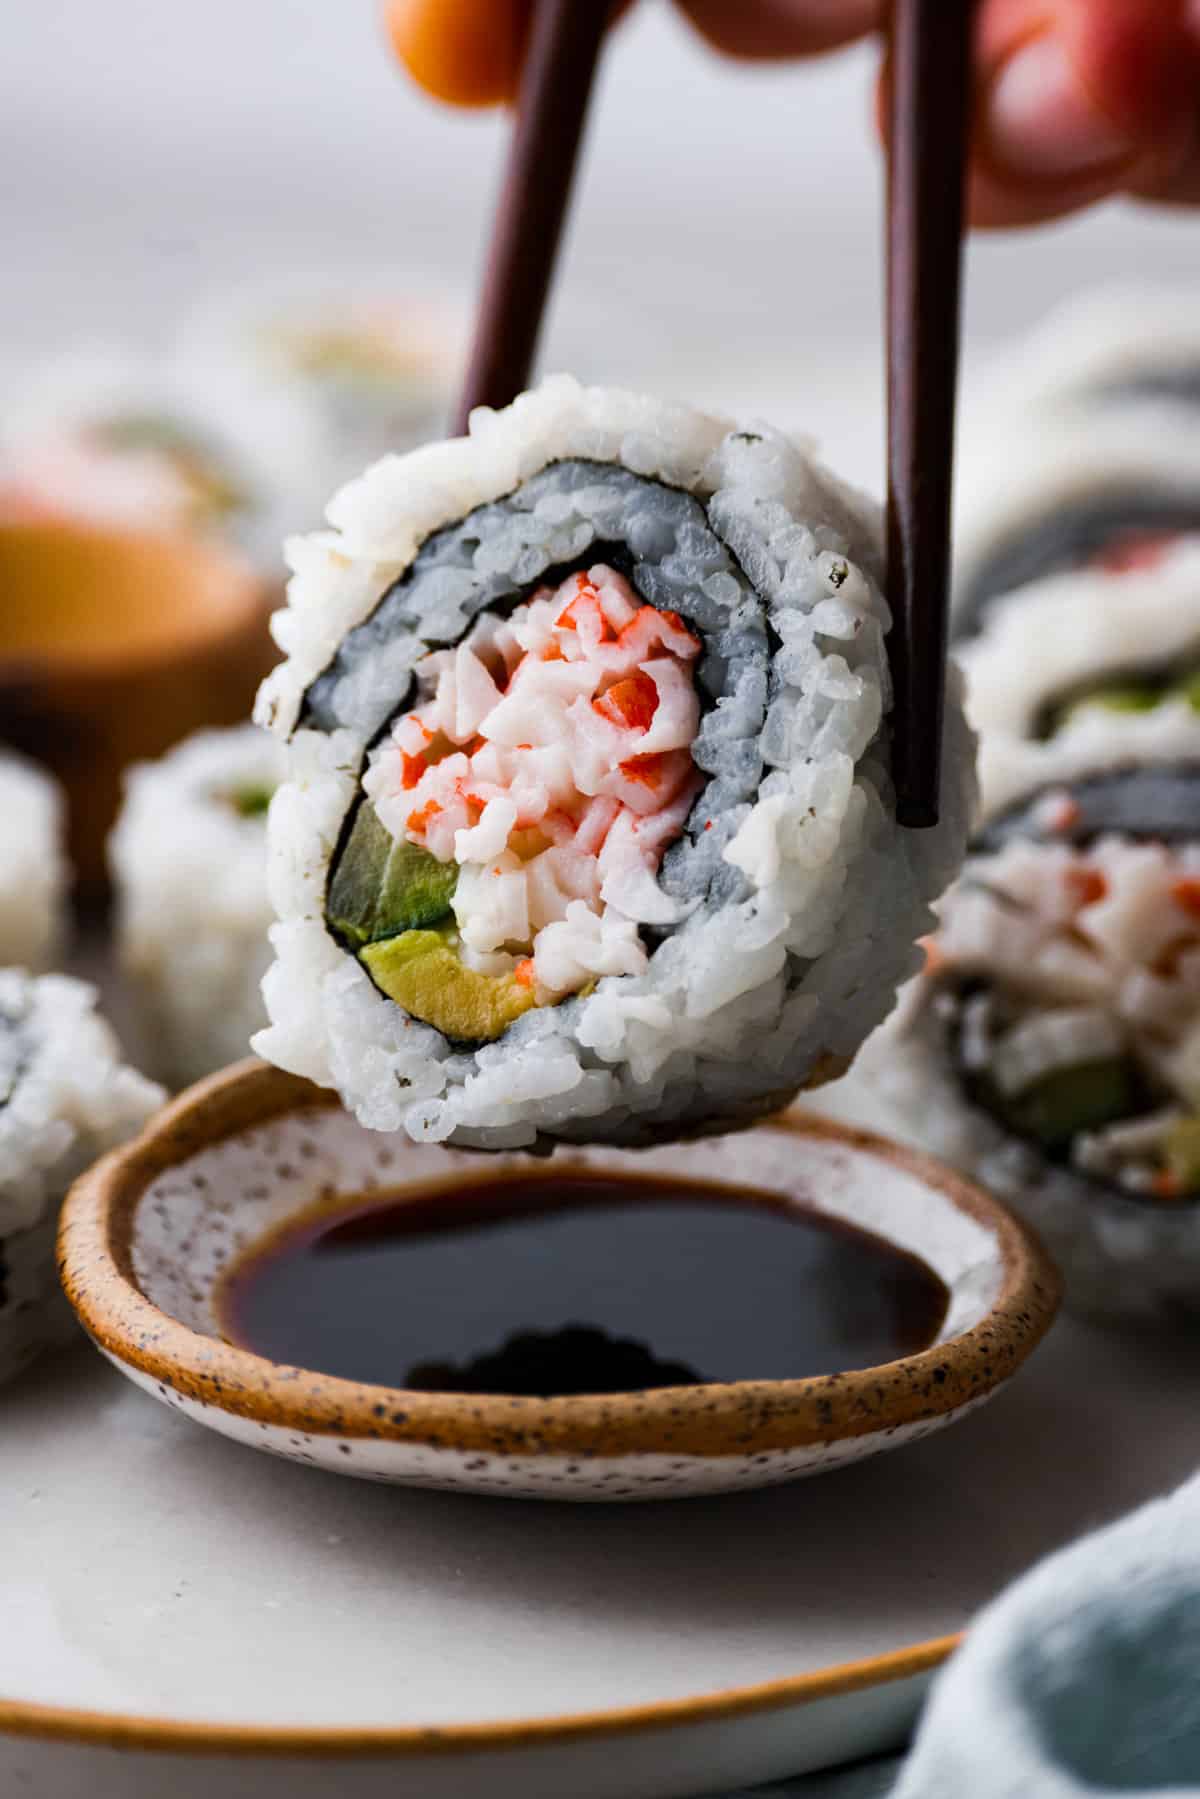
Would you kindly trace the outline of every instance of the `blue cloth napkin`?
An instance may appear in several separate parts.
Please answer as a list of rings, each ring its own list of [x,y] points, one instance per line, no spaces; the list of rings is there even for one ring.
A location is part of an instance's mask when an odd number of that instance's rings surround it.
[[[878,1799],[1097,1799],[1126,1791],[1150,1799],[1200,1799],[1200,1480],[1198,1475],[1171,1495],[1055,1554],[1017,1581],[977,1617],[962,1647],[936,1681],[908,1759],[812,1775],[759,1790],[758,1799]]]

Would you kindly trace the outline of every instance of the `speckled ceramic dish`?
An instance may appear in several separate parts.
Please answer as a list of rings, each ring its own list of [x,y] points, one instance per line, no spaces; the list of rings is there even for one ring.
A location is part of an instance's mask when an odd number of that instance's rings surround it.
[[[479,1157],[366,1132],[327,1093],[252,1061],[201,1082],[164,1111],[137,1141],[101,1162],[74,1187],[63,1213],[59,1254],[67,1294],[96,1344],[131,1380],[197,1421],[257,1448],[345,1474],[396,1483],[581,1500],[663,1498],[750,1488],[824,1471],[925,1436],[973,1410],[1007,1381],[1047,1329],[1058,1302],[1058,1279],[1034,1238],[995,1202],[939,1165],[876,1138],[813,1119],[778,1121],[737,1136],[650,1151],[579,1150],[569,1160],[591,1172],[621,1170],[745,1184],[873,1232],[924,1260],[950,1289],[946,1318],[933,1346],[882,1366],[798,1380],[758,1380],[551,1399],[388,1389],[274,1363],[222,1339],[218,1304],[222,1271],[292,1219],[370,1193],[384,1202],[479,1169]],[[511,1172],[520,1157],[494,1159]]]

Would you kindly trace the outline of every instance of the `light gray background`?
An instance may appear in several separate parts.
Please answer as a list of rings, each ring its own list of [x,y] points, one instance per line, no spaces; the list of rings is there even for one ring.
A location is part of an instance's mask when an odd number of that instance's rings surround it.
[[[390,61],[376,0],[207,0],[203,7],[150,0],[2,0],[5,54],[0,63],[0,209],[6,252],[0,299],[0,354],[10,359],[76,335],[163,334],[178,311],[222,283],[340,265],[473,282],[506,128],[501,115],[465,114],[427,102]],[[868,117],[874,53],[866,48],[806,65],[755,67],[720,61],[658,0],[646,0],[614,37],[604,70],[548,345],[548,362],[763,412],[814,431],[849,471],[877,486],[880,173]],[[1029,323],[1058,295],[1108,276],[1191,274],[1200,234],[1188,215],[1113,205],[1068,225],[978,240],[970,249],[967,321],[968,365],[997,333]]]

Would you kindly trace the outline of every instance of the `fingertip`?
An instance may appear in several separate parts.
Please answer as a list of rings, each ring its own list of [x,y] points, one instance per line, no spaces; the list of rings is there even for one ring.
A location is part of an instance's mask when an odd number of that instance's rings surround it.
[[[1188,151],[1200,63],[1200,46],[1188,31],[1179,0],[1106,0],[1103,7],[1081,0],[986,0],[980,24],[977,70],[977,161],[990,174],[992,190],[1009,190],[1012,214],[1051,217],[1088,202],[1095,190],[1116,191],[1147,170],[1172,168]]]
[[[513,101],[517,90],[520,63],[529,11],[528,0],[385,0],[385,26],[394,53],[418,85],[435,98],[462,107],[486,107]]]
[[[705,40],[720,52],[742,59],[757,60],[820,54],[854,41],[881,25],[885,9],[884,0],[753,0],[752,4],[731,5],[729,0],[678,0],[682,11]]]

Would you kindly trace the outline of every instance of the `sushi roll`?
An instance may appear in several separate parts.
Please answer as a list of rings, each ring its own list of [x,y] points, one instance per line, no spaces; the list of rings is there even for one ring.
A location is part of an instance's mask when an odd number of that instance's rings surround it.
[[[242,436],[256,442],[288,491],[293,530],[317,524],[329,492],[385,453],[406,449],[442,433],[462,355],[463,334],[458,306],[447,298],[391,280],[361,277],[337,281],[299,279],[242,293],[202,306],[183,326],[171,363],[185,389],[208,395]]]
[[[227,538],[264,563],[275,564],[282,522],[269,483],[247,443],[238,443],[197,395],[185,396],[157,366],[118,351],[96,350],[65,355],[36,370],[20,391],[9,397],[0,426],[0,508],[9,512],[42,513],[142,529],[199,531]]]
[[[1200,322],[1196,294],[1188,289],[1140,283],[1102,287],[1073,297],[1054,307],[1036,329],[998,359],[989,383],[997,393],[1018,393],[1023,406],[1043,413],[1077,411],[1092,414],[1138,400],[1157,399],[1200,415]]]
[[[639,1144],[746,1123],[844,1068],[920,958],[913,946],[960,857],[974,787],[970,743],[956,695],[949,700],[941,826],[912,834],[896,827],[889,767],[886,613],[877,513],[783,435],[558,376],[501,411],[477,410],[468,437],[382,461],[333,499],[330,530],[292,544],[289,605],[274,626],[288,659],[263,684],[257,717],[290,742],[288,779],[273,803],[269,827],[276,961],[263,984],[271,1025],[254,1039],[261,1055],[337,1090],[366,1126],[487,1150],[571,1140]]]
[[[64,850],[65,814],[61,792],[49,775],[17,756],[0,752],[0,966],[9,965],[40,971],[53,961],[65,938],[69,871]]]
[[[1035,1224],[1065,1273],[1070,1298],[1079,1309],[1128,1317],[1200,1310],[1200,755],[1180,762],[1136,757],[1028,792],[984,826],[960,880],[943,901],[925,975],[909,989],[897,1020],[871,1050],[871,1080],[885,1107],[930,1149],[977,1178]]]
[[[96,1009],[97,995],[90,986],[59,974],[34,977],[17,969],[0,969],[0,1380],[8,1379],[45,1347],[66,1336],[72,1328],[71,1315],[59,1289],[55,1269],[55,1235],[59,1205],[70,1183],[101,1153],[132,1136],[164,1100],[162,1090],[122,1063],[115,1037]]]
[[[1036,331],[998,354],[963,424],[958,515],[955,626],[959,639],[980,628],[996,598],[1054,575],[1091,567],[1119,570],[1154,549],[1161,538],[1200,531],[1200,326],[1192,297],[1170,289],[1130,288],[1094,292],[1054,310]]]
[[[194,531],[226,540],[273,574],[279,567],[279,539],[299,525],[300,515],[290,510],[290,460],[297,451],[282,420],[273,439],[264,430],[240,431],[236,407],[222,407],[196,383],[186,388],[166,367],[117,351],[98,350],[62,355],[32,372],[19,391],[9,395],[0,422],[0,514],[58,516],[145,531]]]
[[[992,607],[1005,595],[1055,576],[1080,571],[1120,572],[1156,552],[1164,539],[1200,532],[1200,408],[1194,415],[1149,398],[1093,415],[1038,416],[1030,409],[1002,422],[984,412],[964,438],[961,492],[957,513],[953,635],[958,642],[981,630]]]
[[[981,736],[980,771],[985,811],[1005,807],[1026,788],[1101,766],[1120,767],[1130,754],[1168,759],[1200,758],[1200,534],[1161,537],[1118,566],[1057,574],[996,599],[984,615],[979,633],[959,646],[959,660],[967,680],[969,714]]]
[[[120,965],[139,1004],[152,1071],[173,1086],[181,1086],[249,1053],[249,1038],[266,1021],[259,986],[271,957],[266,933],[272,920],[266,881],[266,814],[283,773],[284,751],[269,734],[250,726],[194,734],[157,762],[136,765],[126,774],[123,806],[108,845],[116,898],[116,939]]]

